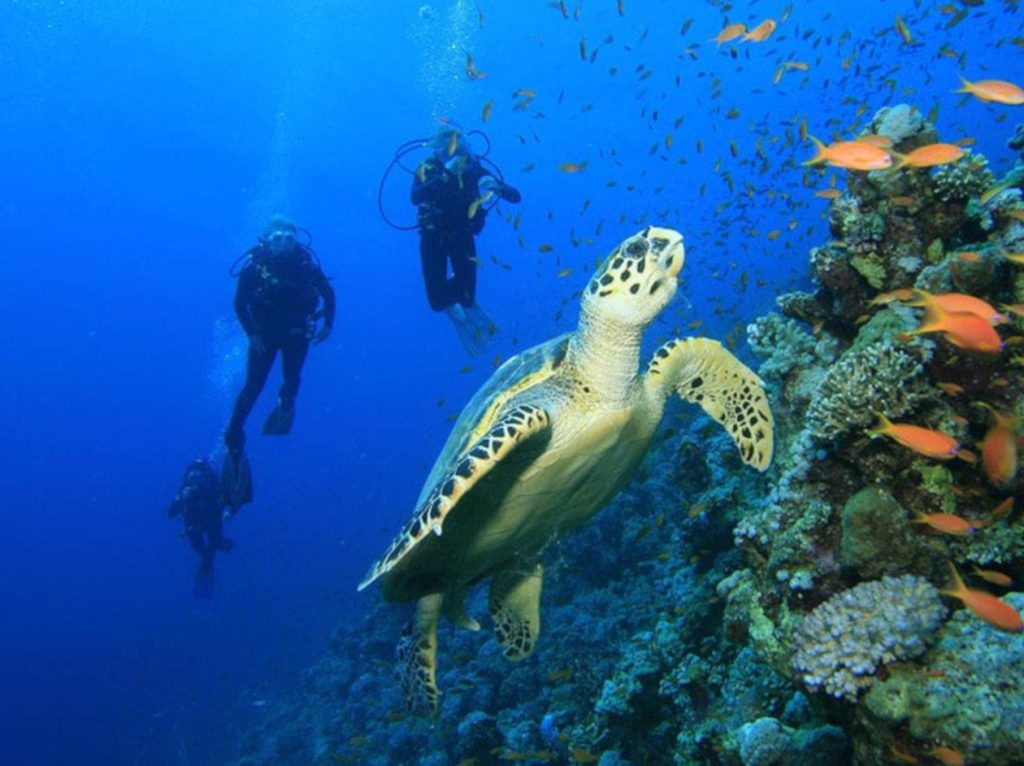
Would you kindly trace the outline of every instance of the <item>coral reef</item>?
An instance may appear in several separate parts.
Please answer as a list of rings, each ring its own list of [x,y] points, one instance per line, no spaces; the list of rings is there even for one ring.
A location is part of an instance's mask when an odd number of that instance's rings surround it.
[[[956,747],[968,763],[1010,764],[1024,762],[1024,643],[1019,636],[995,631],[962,609],[944,627],[935,646],[923,657],[920,665],[907,664],[895,668],[887,679],[878,682],[864,697],[863,704],[857,708],[857,725],[863,735],[857,738],[861,762],[881,762],[891,751],[891,745],[899,741],[898,749],[909,754],[923,755],[936,743]],[[1024,594],[1011,594],[1004,600],[1024,612]]]
[[[828,441],[855,429],[866,429],[876,420],[875,413],[881,413],[891,418],[902,416],[933,394],[927,383],[924,373],[924,364],[927,360],[925,346],[906,344],[897,346],[891,342],[885,341],[850,350],[828,371],[815,394],[807,413],[813,438]]]
[[[744,766],[771,766],[779,763],[785,759],[791,746],[790,736],[779,721],[774,718],[765,717],[751,723],[747,723],[742,726],[738,735],[740,756]]]
[[[1024,124],[1018,124],[1013,135],[1007,140],[1007,146],[1012,149],[1020,152],[1022,158],[1024,158]]]
[[[935,193],[939,199],[946,202],[955,201],[966,201],[979,195],[995,183],[994,176],[988,168],[988,162],[986,158],[967,149],[956,162],[938,168],[935,174]]]
[[[793,665],[810,688],[824,690],[834,696],[855,700],[860,692],[874,682],[876,670],[881,665],[918,656],[925,651],[927,638],[938,628],[946,611],[935,588],[922,578],[907,575],[863,583],[834,596],[811,612],[796,635]]]
[[[1024,421],[1023,355],[1016,340],[999,354],[974,354],[939,334],[909,338],[922,313],[879,293],[912,288],[969,294],[995,305],[1024,303],[1024,272],[1000,254],[1024,250],[1022,164],[999,181],[1006,189],[978,198],[996,184],[983,156],[971,153],[943,168],[852,173],[829,209],[830,241],[808,249],[811,286],[779,297],[777,310],[748,323],[748,340],[771,396],[776,422],[776,462],[765,477],[741,471],[730,442],[713,423],[670,417],[633,481],[590,526],[551,546],[546,563],[543,634],[532,657],[510,666],[489,635],[440,628],[442,710],[436,726],[405,713],[392,666],[392,638],[401,631],[397,610],[372,606],[362,623],[339,628],[326,654],[292,697],[267,708],[265,721],[244,736],[238,765],[532,762],[623,764],[879,764],[904,756],[924,762],[936,745],[960,749],[970,764],[1024,764],[1024,641],[996,630],[939,594],[952,561],[969,577],[974,567],[995,568],[1020,583],[1024,570],[1020,499],[1024,478],[994,487],[977,461],[934,459],[888,439],[867,438],[875,412],[951,436],[979,455],[991,421],[981,401]],[[914,107],[896,105],[878,112],[865,129],[890,138],[901,153],[937,140],[935,129]],[[922,523],[938,513],[960,516],[975,530],[956,537]],[[996,327],[1004,341],[1024,331],[1024,318]],[[471,614],[486,614],[483,596],[476,594],[466,603]],[[1008,593],[1005,602],[1024,610],[1024,594]],[[968,586],[1007,591],[977,577]]]

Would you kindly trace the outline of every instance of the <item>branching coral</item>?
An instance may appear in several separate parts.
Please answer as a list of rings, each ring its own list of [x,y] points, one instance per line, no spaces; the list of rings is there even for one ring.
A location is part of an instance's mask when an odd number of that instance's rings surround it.
[[[866,428],[874,422],[874,412],[881,412],[890,417],[899,417],[931,395],[922,364],[925,352],[922,347],[913,345],[897,346],[889,341],[884,341],[862,348],[849,351],[834,365],[821,382],[808,410],[812,436],[820,440],[833,439],[853,429]]]
[[[988,160],[982,155],[972,153],[969,149],[955,162],[938,168],[934,176],[935,193],[942,201],[964,201],[972,197],[976,197],[995,183],[994,176],[988,168]]]
[[[763,378],[783,377],[795,368],[808,367],[816,361],[817,355],[815,351],[816,341],[812,335],[802,328],[797,321],[783,317],[775,313],[770,313],[760,317],[753,323],[747,327],[747,340],[753,351],[765,359],[758,371]]]
[[[923,578],[906,575],[864,583],[831,598],[812,611],[796,635],[793,666],[811,688],[824,690],[833,696],[855,700],[859,692],[872,684],[878,666],[918,656],[926,650],[927,639],[939,626],[946,613],[937,590]]]

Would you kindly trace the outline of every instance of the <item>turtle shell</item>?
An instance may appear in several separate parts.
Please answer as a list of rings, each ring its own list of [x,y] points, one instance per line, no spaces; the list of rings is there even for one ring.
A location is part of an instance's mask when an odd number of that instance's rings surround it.
[[[463,409],[436,461],[422,489],[416,504],[417,508],[422,504],[433,488],[482,434],[488,430],[504,409],[505,405],[511,397],[534,386],[550,377],[560,365],[565,356],[573,333],[569,332],[533,347],[507,360],[477,392]]]

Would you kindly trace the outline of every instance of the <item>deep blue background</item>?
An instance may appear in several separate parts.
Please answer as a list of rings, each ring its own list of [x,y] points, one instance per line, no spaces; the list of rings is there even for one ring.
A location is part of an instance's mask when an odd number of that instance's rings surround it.
[[[649,340],[701,318],[716,337],[772,307],[775,295],[806,274],[807,249],[828,239],[823,202],[801,185],[802,170],[782,164],[813,152],[778,138],[805,118],[812,133],[829,139],[832,117],[844,128],[891,103],[938,104],[943,139],[973,136],[998,170],[1012,163],[1003,144],[1015,121],[996,122],[1013,108],[959,103],[956,60],[936,56],[942,44],[967,52],[965,76],[1010,78],[1022,69],[1016,5],[990,2],[949,33],[936,4],[800,3],[768,44],[715,47],[710,41],[725,21],[713,4],[627,0],[623,18],[612,0],[587,0],[578,23],[541,1],[506,3],[476,3],[357,2],[0,2],[0,312],[3,533],[0,544],[0,760],[6,763],[206,763],[229,756],[252,711],[286,692],[318,654],[334,624],[355,620],[375,593],[355,595],[355,583],[408,513],[454,415],[492,368],[492,358],[468,362],[445,318],[430,313],[422,294],[415,234],[388,229],[376,213],[377,184],[398,143],[434,132],[441,117],[479,128],[482,104],[493,98],[492,157],[523,194],[523,205],[493,213],[481,238],[480,301],[503,329],[491,353],[502,357],[572,327],[577,291],[597,258],[641,226],[644,213],[686,233],[688,253],[684,290]],[[193,556],[164,512],[187,460],[214,450],[241,378],[244,341],[231,312],[230,265],[278,210],[307,227],[340,299],[334,336],[309,356],[294,434],[271,442],[255,435],[275,396],[268,389],[249,423],[257,499],[229,525],[236,551],[218,561],[217,596],[207,604],[190,598]],[[398,170],[384,188],[390,216],[411,223],[407,177]],[[735,4],[728,20],[751,23],[782,13],[782,3]],[[901,5],[919,44],[902,46],[892,24]],[[806,60],[811,69],[770,83],[779,60]],[[472,82],[463,73],[467,49],[488,77]],[[513,109],[517,87],[538,92],[528,110]],[[744,268],[766,285],[737,293]],[[580,37],[599,54],[593,64],[579,60]],[[583,174],[559,173],[557,164],[587,160]],[[751,161],[759,137],[772,170]],[[521,212],[518,233],[501,216]],[[569,232],[596,243],[572,248]],[[842,70],[846,55],[862,67]]]

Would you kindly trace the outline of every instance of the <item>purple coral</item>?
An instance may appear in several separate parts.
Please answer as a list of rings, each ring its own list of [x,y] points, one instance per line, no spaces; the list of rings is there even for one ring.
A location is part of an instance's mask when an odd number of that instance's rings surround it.
[[[918,656],[927,649],[927,640],[939,626],[946,613],[937,590],[923,578],[906,575],[864,583],[836,595],[816,608],[806,619],[795,637],[796,651],[793,658],[793,666],[812,690],[823,689],[832,696],[855,700],[860,692],[872,684],[877,666]]]

